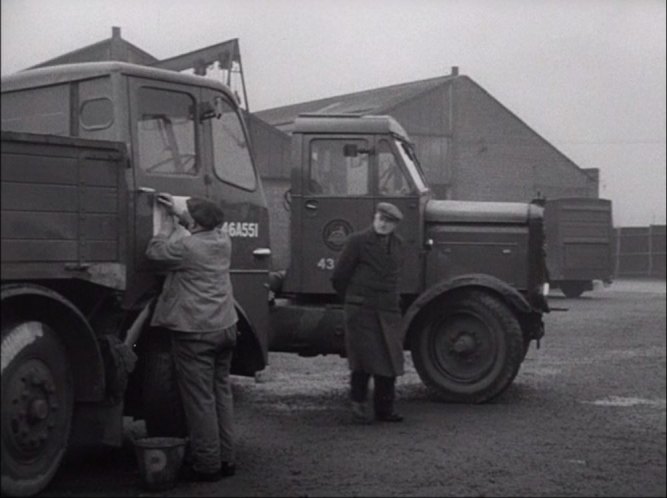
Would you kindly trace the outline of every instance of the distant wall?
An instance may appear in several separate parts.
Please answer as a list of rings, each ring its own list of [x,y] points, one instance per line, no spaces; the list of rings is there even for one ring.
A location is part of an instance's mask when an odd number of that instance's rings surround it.
[[[665,262],[666,258],[666,225],[650,225],[646,227],[621,227],[615,229],[615,241],[614,246],[616,258],[615,277],[643,277],[666,278]]]

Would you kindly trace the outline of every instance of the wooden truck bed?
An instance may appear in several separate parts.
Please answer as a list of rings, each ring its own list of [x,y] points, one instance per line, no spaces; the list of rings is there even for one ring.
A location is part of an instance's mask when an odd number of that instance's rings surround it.
[[[1,256],[3,281],[30,278],[91,278],[92,274],[101,271],[123,272],[127,249],[128,204],[125,174],[128,162],[124,144],[95,140],[10,132],[2,132],[1,183]]]

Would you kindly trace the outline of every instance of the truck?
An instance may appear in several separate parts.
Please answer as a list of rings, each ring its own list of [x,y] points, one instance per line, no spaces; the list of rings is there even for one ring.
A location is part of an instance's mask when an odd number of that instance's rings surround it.
[[[496,398],[512,384],[530,345],[544,336],[543,314],[549,310],[544,244],[543,209],[534,203],[483,203],[434,200],[407,134],[396,120],[387,116],[320,115],[299,117],[292,136],[292,183],[289,191],[291,262],[287,269],[272,268],[268,226],[269,215],[242,113],[233,94],[223,83],[204,77],[120,62],[101,62],[55,66],[25,71],[2,78],[2,493],[19,496],[33,495],[48,485],[70,444],[121,445],[123,416],[145,419],[149,435],[183,434],[184,424],[173,376],[168,340],[146,324],[164,274],[143,254],[155,227],[155,193],[206,197],[220,204],[228,219],[223,227],[233,239],[231,273],[240,334],[232,364],[232,374],[250,376],[266,368],[270,352],[345,355],[342,304],[329,283],[331,272],[348,235],[370,223],[375,204],[381,200],[395,203],[406,216],[398,231],[406,243],[406,263],[400,286],[406,347],[423,382],[445,402],[483,403]]]
[[[614,273],[612,205],[609,199],[573,197],[546,200],[544,210],[544,220],[546,236],[547,260],[551,288],[560,290],[567,298],[578,298],[586,291],[593,290],[595,280],[602,281],[605,286],[611,285]]]

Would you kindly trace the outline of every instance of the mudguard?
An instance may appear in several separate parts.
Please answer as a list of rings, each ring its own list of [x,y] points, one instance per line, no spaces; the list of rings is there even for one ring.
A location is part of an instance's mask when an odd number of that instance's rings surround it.
[[[239,333],[232,361],[231,372],[233,374],[244,376],[252,376],[256,372],[264,369],[267,363],[267,352],[263,350],[255,327],[245,311],[235,299],[234,301],[235,308],[239,318],[238,325]]]
[[[473,287],[489,289],[504,299],[514,309],[520,313],[529,313],[534,311],[525,297],[514,288],[505,282],[497,278],[487,274],[469,274],[467,275],[461,275],[449,280],[439,282],[435,284],[422,293],[410,306],[404,315],[403,320],[403,326],[404,330],[408,330],[414,319],[424,307],[440,296],[453,290],[466,287]]]
[[[34,311],[36,315],[25,317],[31,319],[37,318],[48,322],[55,323],[53,327],[58,332],[64,343],[71,362],[71,367],[74,374],[74,394],[77,401],[93,402],[103,400],[105,392],[105,373],[103,360],[98,342],[92,329],[83,315],[68,299],[50,289],[37,284],[3,284],[0,295],[3,319],[11,314],[12,301],[30,300],[35,303],[29,308]],[[67,323],[67,327],[62,327],[63,323]]]

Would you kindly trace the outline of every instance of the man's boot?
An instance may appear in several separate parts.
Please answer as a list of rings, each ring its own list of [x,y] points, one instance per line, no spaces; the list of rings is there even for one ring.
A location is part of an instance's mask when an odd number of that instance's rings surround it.
[[[368,386],[370,375],[362,371],[352,371],[350,379],[350,388],[351,408],[353,416],[356,422],[364,424],[372,423],[372,414],[367,402]]]
[[[399,422],[403,421],[403,417],[395,412],[394,406],[395,394],[395,377],[377,376],[374,376],[374,399],[375,419],[379,421],[390,422]]]

